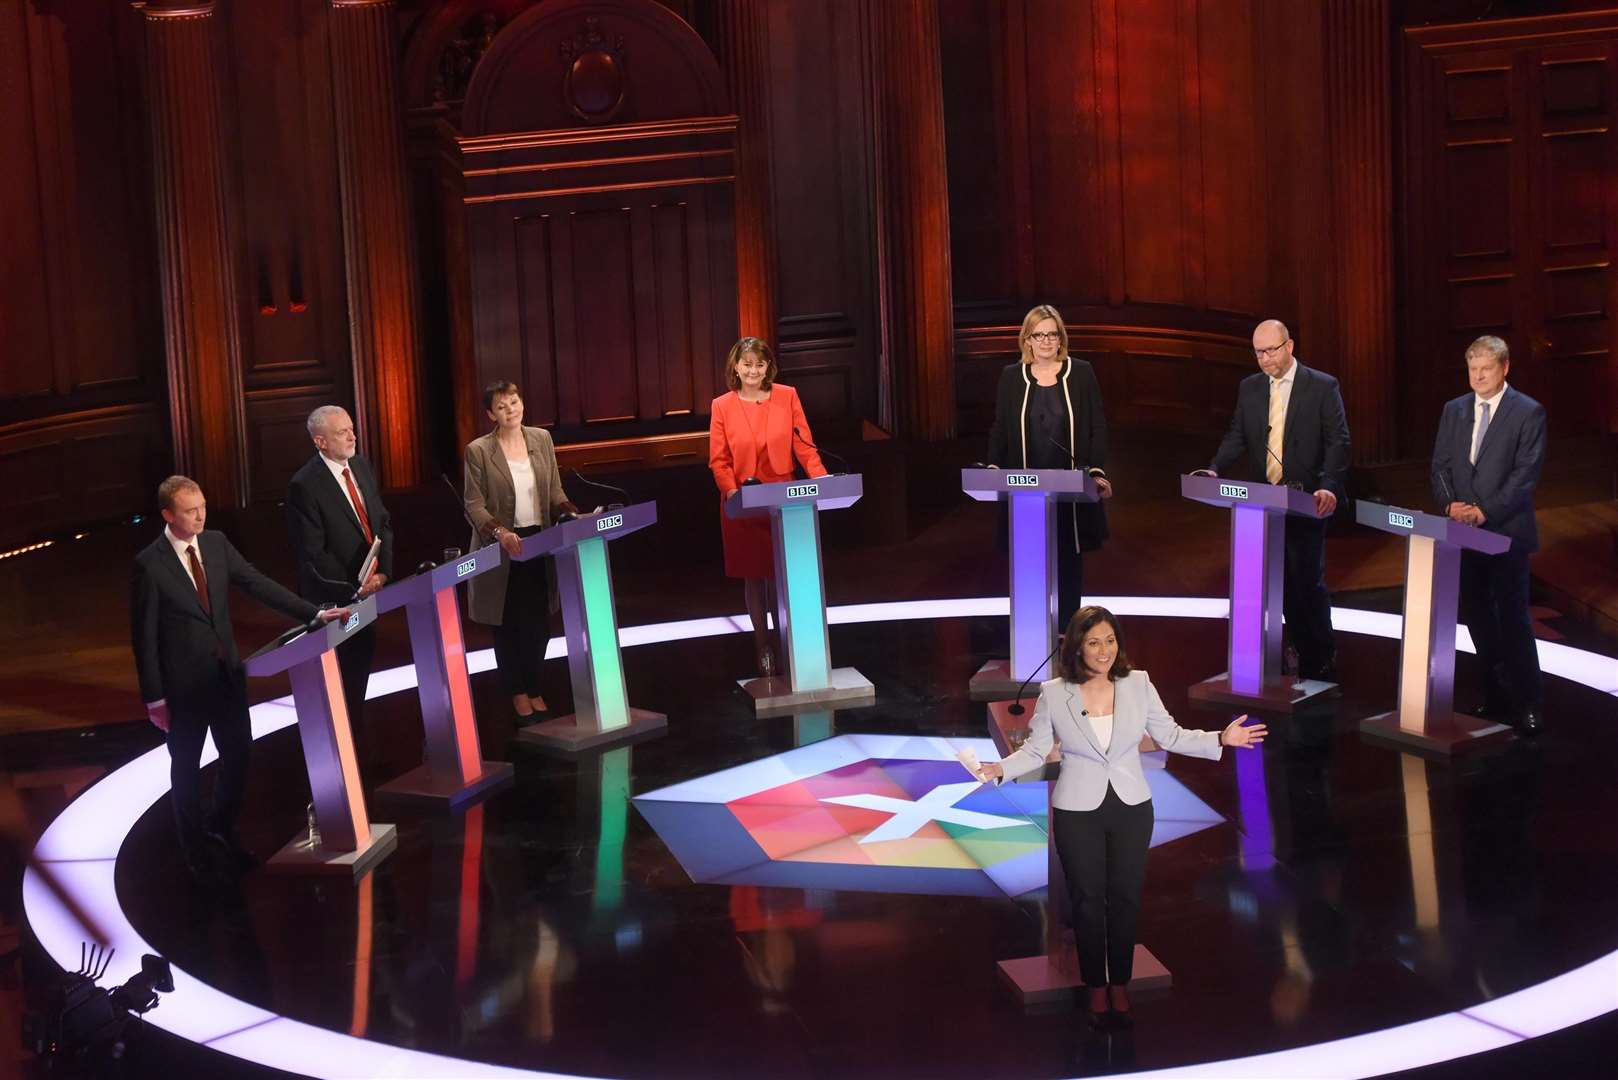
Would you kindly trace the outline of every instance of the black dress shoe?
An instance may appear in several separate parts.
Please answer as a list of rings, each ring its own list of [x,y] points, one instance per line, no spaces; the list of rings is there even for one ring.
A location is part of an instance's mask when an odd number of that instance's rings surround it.
[[[1543,729],[1543,722],[1539,710],[1535,708],[1531,708],[1524,711],[1518,721],[1518,729],[1522,735],[1530,737],[1537,736]]]

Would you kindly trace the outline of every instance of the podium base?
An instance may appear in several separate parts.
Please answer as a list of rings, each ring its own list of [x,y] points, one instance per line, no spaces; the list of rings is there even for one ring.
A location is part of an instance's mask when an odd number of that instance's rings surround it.
[[[1192,685],[1188,690],[1188,698],[1194,702],[1207,705],[1232,705],[1271,712],[1290,713],[1297,707],[1316,698],[1339,691],[1339,684],[1319,680],[1299,679],[1288,676],[1273,684],[1267,684],[1257,695],[1233,690],[1228,672]]]
[[[628,723],[621,727],[602,729],[582,720],[575,714],[533,724],[519,729],[516,736],[519,743],[544,751],[565,755],[578,754],[659,736],[667,730],[667,716],[663,714],[631,707]]]
[[[374,801],[396,806],[446,811],[453,811],[512,783],[514,779],[514,768],[509,762],[483,761],[478,774],[464,783],[458,783],[452,779],[437,779],[425,763],[376,788],[373,795]]]
[[[1063,971],[1048,954],[1001,961],[997,964],[999,973],[1025,1007],[1072,1001],[1073,990],[1083,985],[1078,973],[1077,958],[1073,957],[1071,971]],[[1134,949],[1134,975],[1127,988],[1132,996],[1171,989],[1172,975],[1145,946],[1137,943]]]
[[[969,699],[976,701],[992,701],[1011,698],[1023,686],[1024,680],[1015,676],[1009,659],[995,659],[987,662],[971,678],[969,684]],[[1029,681],[1028,686],[1037,697],[1040,679],[1037,673],[1035,678]]]
[[[371,823],[369,842],[354,850],[334,851],[319,847],[310,848],[303,836],[291,841],[266,863],[266,868],[274,873],[338,876],[356,880],[391,853],[397,847],[397,831],[395,825]]]
[[[1512,727],[1479,719],[1465,714],[1455,713],[1446,718],[1428,716],[1420,728],[1402,726],[1397,711],[1366,718],[1360,722],[1361,737],[1369,741],[1396,749],[1433,757],[1448,758],[1485,746],[1498,744],[1510,739],[1514,733]]]
[[[788,676],[774,676],[737,680],[738,685],[753,698],[756,715],[763,716],[787,713],[802,707],[875,701],[875,686],[854,667],[832,668],[829,687],[795,691]]]

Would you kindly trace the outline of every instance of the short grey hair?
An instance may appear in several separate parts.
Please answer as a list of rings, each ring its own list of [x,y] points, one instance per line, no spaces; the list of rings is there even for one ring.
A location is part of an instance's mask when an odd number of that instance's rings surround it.
[[[1477,338],[1466,348],[1465,355],[1467,359],[1477,356],[1486,356],[1495,360],[1504,365],[1509,364],[1509,349],[1506,342],[1500,337],[1493,335],[1482,335]]]
[[[314,409],[309,415],[306,422],[306,429],[311,438],[325,433],[326,421],[329,416],[340,413],[347,413],[343,407],[335,405],[323,405]]]

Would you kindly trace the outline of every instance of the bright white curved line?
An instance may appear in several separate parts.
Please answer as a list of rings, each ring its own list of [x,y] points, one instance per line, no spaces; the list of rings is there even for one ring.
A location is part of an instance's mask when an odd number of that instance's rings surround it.
[[[1618,954],[1617,950],[1547,981],[1474,1007],[1363,1035],[1270,1053],[1144,1073],[1133,1076],[1246,1078],[1311,1076],[1355,1080],[1463,1057],[1556,1031],[1618,1009]],[[570,1074],[510,1068],[387,1045],[289,1019],[230,996],[175,967],[175,988],[146,1021],[183,1038],[259,1064],[327,1080],[422,1076],[454,1078],[558,1077]],[[154,951],[131,925],[117,900],[113,874],[118,853],[137,819],[169,790],[167,749],[158,746],[89,787],[50,824],[34,853],[106,934],[116,953],[102,982],[120,984],[139,970],[139,956]],[[75,970],[87,931],[29,869],[23,880],[24,911],[41,946],[63,970]],[[1007,615],[1005,596],[848,605],[828,609],[828,621],[835,624]],[[1541,640],[1538,647],[1542,670],[1607,693],[1618,693],[1618,659]],[[1123,616],[1228,618],[1226,599],[1193,597],[1093,597],[1092,601]],[[745,632],[751,628],[745,615],[622,627],[619,641],[626,647]],[[1347,632],[1396,639],[1402,627],[1399,615],[1333,607],[1333,626]],[[255,705],[251,712],[254,739],[295,724],[289,697]],[[408,665],[372,674],[366,697],[377,697],[415,687],[414,669]],[[468,655],[471,673],[492,669],[492,649]],[[565,656],[565,639],[550,641],[546,657]],[[1463,628],[1458,628],[1458,648],[1473,651]],[[211,739],[204,749],[204,764],[216,758]]]

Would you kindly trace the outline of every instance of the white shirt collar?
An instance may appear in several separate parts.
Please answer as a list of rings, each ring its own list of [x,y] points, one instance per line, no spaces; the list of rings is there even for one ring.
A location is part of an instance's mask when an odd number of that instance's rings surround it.
[[[319,455],[321,459],[333,476],[341,485],[343,481],[342,475],[344,470],[350,466],[345,462],[338,462],[329,457],[322,451]],[[344,489],[346,495],[346,486]]]
[[[1271,378],[1272,388],[1276,383],[1290,385],[1294,383],[1298,368],[1298,362],[1295,356],[1286,373],[1277,379]]]
[[[186,541],[179,540],[172,531],[170,526],[165,523],[164,536],[179,559],[189,568],[189,562],[186,555],[187,546],[197,543],[198,536]],[[201,558],[200,546],[198,543],[198,557]]]
[[[1490,408],[1491,416],[1498,411],[1498,406],[1506,391],[1509,387],[1509,383],[1503,382],[1500,389],[1493,397],[1485,399],[1474,393],[1474,411],[1478,410],[1482,405],[1487,404]]]

